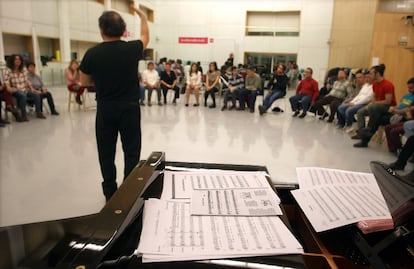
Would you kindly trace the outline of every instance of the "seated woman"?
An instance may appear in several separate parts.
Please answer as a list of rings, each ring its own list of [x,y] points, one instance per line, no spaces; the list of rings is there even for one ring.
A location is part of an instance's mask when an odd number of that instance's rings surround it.
[[[263,115],[271,106],[273,102],[280,98],[285,97],[286,93],[287,86],[289,79],[285,73],[285,66],[281,64],[279,64],[275,70],[274,74],[271,81],[268,91],[268,93],[264,99],[263,103],[264,104],[259,106],[259,111],[260,115]]]
[[[24,69],[23,59],[21,55],[11,55],[7,61],[7,69],[4,76],[4,83],[8,92],[11,92],[13,96],[17,99],[18,105],[21,111],[21,115],[22,121],[28,121],[26,110],[27,99],[33,100],[35,107],[37,118],[44,119],[46,118],[41,111],[42,104],[40,95],[38,93],[33,87],[28,79],[27,75]]]
[[[195,96],[196,102],[194,105],[195,107],[199,106],[199,92],[201,85],[201,81],[202,77],[200,71],[198,71],[199,68],[197,64],[193,63],[190,69],[189,74],[187,74],[187,85],[185,95],[186,100],[185,101],[185,106],[188,106],[191,91],[193,91]]]
[[[19,113],[17,108],[14,105],[12,99],[12,95],[11,93],[7,91],[6,87],[2,85],[1,80],[0,83],[0,102],[3,101],[5,102],[6,106],[6,110],[12,113],[15,118],[18,122],[22,121],[22,120]],[[0,126],[4,126],[5,124],[9,124],[10,122],[6,120],[3,120],[1,116],[1,108],[0,110]]]
[[[27,73],[28,78],[35,90],[40,96],[42,100],[46,97],[48,104],[50,108],[51,114],[56,116],[60,114],[56,111],[54,101],[51,93],[45,88],[42,80],[39,75],[38,76],[35,72],[35,63],[31,62],[30,62],[25,66],[27,66],[28,74]]]
[[[211,108],[215,108],[216,106],[215,93],[219,91],[219,82],[221,73],[218,70],[217,63],[212,61],[209,65],[209,71],[207,72],[206,85],[206,91],[204,96],[205,98],[204,106],[207,107],[207,101],[209,96],[211,96],[213,102],[214,103],[208,107]]]
[[[76,92],[76,102],[80,105],[82,105],[82,102],[81,97],[87,87],[82,86],[80,82],[79,64],[76,60],[72,60],[69,65],[67,69],[65,71],[65,76],[68,90],[72,92]]]

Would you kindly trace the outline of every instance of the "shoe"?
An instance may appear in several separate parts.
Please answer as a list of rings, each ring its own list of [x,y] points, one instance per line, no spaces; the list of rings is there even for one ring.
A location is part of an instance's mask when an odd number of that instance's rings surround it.
[[[148,106],[151,107],[153,105],[149,102],[148,101]]]
[[[353,133],[355,130],[355,128],[351,126],[348,126],[345,128],[345,132],[348,133]]]
[[[246,109],[244,108],[239,107],[235,109],[238,111],[244,111]]]
[[[300,114],[299,117],[300,118],[304,118],[307,114],[308,113],[304,112]]]
[[[207,107],[207,103],[204,103],[204,107]]]
[[[397,162],[392,162],[394,163],[391,163],[387,166],[390,166],[388,167],[394,170],[401,170],[403,171],[405,167]]]
[[[362,142],[359,142],[353,145],[355,148],[366,148],[368,147],[368,143],[364,141],[360,141]]]
[[[232,110],[236,108],[233,104],[229,109],[230,110]]]
[[[166,99],[165,101],[164,99],[164,105],[168,104],[167,103]]]
[[[80,96],[76,96],[76,102],[78,105],[82,105],[82,102]]]
[[[209,108],[211,109],[216,108],[216,105],[214,104],[212,105],[210,105]]]
[[[266,112],[263,106],[261,105],[258,106],[259,114],[262,115]]]
[[[140,103],[140,106],[145,106],[145,104],[142,100]]]
[[[326,112],[325,111],[322,115],[322,116],[319,117],[319,120],[323,120],[330,115]]]
[[[174,98],[172,103],[175,105],[176,105],[176,98]]]
[[[26,117],[28,116],[23,116],[25,117],[21,117],[21,122],[27,122],[30,120]]]
[[[160,102],[158,102],[158,106],[162,106],[162,103]]]
[[[335,119],[331,119],[331,118],[327,120],[328,123],[332,123],[334,120]]]
[[[0,124],[5,124],[3,125],[10,124],[10,121],[6,120],[0,119]]]
[[[46,117],[42,114],[44,113],[39,112],[41,113],[37,113],[36,117],[40,119],[46,119]]]
[[[50,114],[56,116],[61,115],[56,111],[54,111]]]
[[[252,108],[250,109],[249,110],[250,113],[254,113],[256,111]]]
[[[2,123],[0,123],[0,127],[5,127],[6,125]]]
[[[356,140],[362,139],[362,137],[358,134],[356,134],[352,136],[351,139]]]
[[[221,109],[221,111],[223,111],[227,109],[227,106],[223,106]]]
[[[292,116],[295,117],[297,117],[299,114],[300,113],[299,110],[296,110]]]
[[[197,107],[199,106],[199,104],[195,104],[192,106]]]
[[[186,107],[190,106],[188,105],[190,104],[185,104]]]
[[[341,124],[335,126],[337,127],[335,128],[340,129],[344,129],[344,125],[339,125]]]

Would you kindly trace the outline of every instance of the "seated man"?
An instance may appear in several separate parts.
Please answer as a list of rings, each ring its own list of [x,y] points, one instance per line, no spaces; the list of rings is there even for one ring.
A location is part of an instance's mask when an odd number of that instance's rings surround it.
[[[160,79],[158,73],[155,69],[154,63],[153,62],[149,62],[147,66],[147,69],[143,71],[142,75],[143,81],[145,87],[148,91],[148,106],[151,106],[151,98],[153,90],[157,90],[158,105],[162,107],[161,100],[161,90],[159,86],[159,81]]]
[[[174,98],[172,103],[176,105],[176,99],[180,98],[179,97],[179,92],[180,90],[178,86],[176,86],[177,82],[177,79],[175,73],[171,70],[171,66],[170,62],[166,62],[164,66],[165,70],[161,72],[161,81],[160,81],[163,92],[164,100],[164,104],[168,103],[167,102],[167,96],[168,90],[173,90],[174,92]]]
[[[44,85],[42,79],[35,72],[35,64],[32,62],[28,62],[30,63],[27,63],[28,74],[27,75],[28,79],[31,83],[37,94],[39,94],[42,101],[45,97],[46,98],[52,115],[59,115],[55,108],[54,101],[52,95],[48,90],[44,88]],[[42,110],[42,105],[41,107],[41,112]]]
[[[301,80],[296,89],[296,95],[289,98],[292,110],[294,112],[293,117],[298,116],[300,112],[299,107],[299,102],[301,102],[302,114],[298,117],[303,119],[306,115],[310,105],[313,105],[319,94],[318,82],[312,78],[313,71],[311,68],[307,68],[304,73],[304,78]]]
[[[287,86],[289,79],[285,73],[285,66],[281,64],[279,64],[275,70],[273,77],[272,77],[270,85],[268,89],[268,93],[264,99],[263,104],[263,105],[258,106],[260,115],[263,115],[270,108],[274,101],[285,96],[286,92]]]
[[[343,101],[346,96],[351,93],[352,89],[352,85],[347,79],[346,73],[343,69],[338,71],[337,79],[334,83],[330,92],[325,96],[321,99],[315,102],[314,107],[315,111],[320,115],[321,115],[320,119],[322,120],[329,115],[328,123],[329,122],[333,122],[338,107]],[[330,104],[330,110],[331,114],[330,115],[326,112],[323,106]]]
[[[227,90],[223,99],[224,104],[221,110],[223,111],[227,109],[227,103],[230,99],[232,102],[232,106],[228,109],[231,110],[235,108],[236,108],[236,101],[239,94],[239,91],[244,88],[244,82],[243,78],[238,72],[238,71],[237,67],[233,66],[232,69],[232,73],[227,82],[228,84],[228,90]]]
[[[373,67],[370,70],[370,74],[374,81],[373,85],[374,99],[375,101],[370,102],[367,106],[367,110],[369,118],[368,127],[358,130],[357,137],[352,137],[361,139],[361,142],[354,144],[354,147],[360,148],[367,147],[369,141],[380,125],[383,121],[383,117],[389,112],[390,107],[395,106],[395,94],[394,85],[389,81],[384,78],[385,65],[381,64]]]
[[[34,101],[36,112],[37,118],[44,119],[46,118],[41,111],[42,104],[40,95],[38,93],[33,87],[27,77],[27,75],[24,69],[23,60],[21,55],[13,55],[8,58],[7,64],[7,69],[4,76],[4,83],[8,92],[11,92],[14,97],[16,97],[21,113],[22,121],[28,121],[26,110],[27,99],[30,99]]]
[[[255,73],[255,69],[253,67],[249,67],[246,72],[246,75],[245,88],[240,90],[238,93],[238,96],[240,105],[239,109],[244,111],[245,107],[245,102],[248,97],[249,102],[248,104],[250,112],[253,113],[255,108],[255,103],[257,95],[257,91],[261,88],[261,79],[259,75]]]
[[[354,117],[358,110],[365,106],[371,101],[373,96],[372,81],[370,74],[367,71],[365,75],[360,72],[356,72],[356,84],[360,89],[358,94],[346,104],[345,102],[338,107],[338,128],[344,128],[345,126],[347,132],[353,132],[352,126],[354,121]]]

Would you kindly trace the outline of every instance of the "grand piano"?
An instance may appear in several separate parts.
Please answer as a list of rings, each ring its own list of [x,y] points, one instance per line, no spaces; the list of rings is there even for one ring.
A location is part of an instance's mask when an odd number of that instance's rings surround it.
[[[267,171],[266,167],[260,166],[173,162],[165,161],[165,154],[161,152],[153,152],[146,161],[140,162],[100,212],[88,216],[0,228],[0,269],[23,268],[41,269],[46,268],[82,269],[97,268],[239,268],[271,268],[275,269],[290,268],[315,268],[322,269],[329,268],[362,269],[414,268],[414,213],[409,213],[393,230],[373,233],[366,235],[362,234],[355,225],[350,225],[326,232],[316,233],[289,192],[299,186],[288,184],[278,184],[273,187],[280,197],[283,214],[282,220],[302,244],[305,252],[303,255],[287,255],[201,261],[158,263],[142,263],[141,258],[136,252],[142,227],[142,216],[144,201],[150,198],[159,198],[163,187],[163,170],[177,168],[196,168],[247,171]],[[410,182],[405,182],[392,171],[380,163],[372,162],[371,167],[377,180],[398,180],[409,186]]]

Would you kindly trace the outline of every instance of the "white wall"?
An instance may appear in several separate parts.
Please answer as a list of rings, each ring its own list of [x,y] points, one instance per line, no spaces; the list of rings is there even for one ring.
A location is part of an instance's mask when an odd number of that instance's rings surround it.
[[[329,49],[327,42],[330,36],[331,30],[333,7],[334,0],[269,0],[253,1],[241,0],[237,1],[229,0],[213,0],[205,1],[175,0],[165,1],[159,0],[156,5],[154,29],[151,33],[153,38],[150,44],[156,51],[158,57],[179,58],[186,60],[200,61],[206,63],[210,61],[217,61],[219,65],[223,64],[230,52],[235,52],[235,63],[243,62],[244,52],[283,53],[296,53],[298,57],[298,63],[300,67],[312,66],[316,78],[321,80],[328,63]],[[246,11],[290,11],[293,10],[301,10],[300,37],[261,37],[245,36]],[[179,44],[177,39],[181,36],[186,37],[203,37],[214,38],[214,42],[206,45],[195,45]]]

